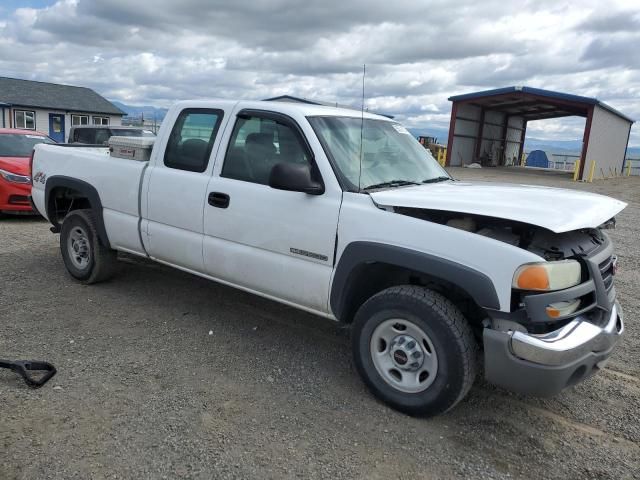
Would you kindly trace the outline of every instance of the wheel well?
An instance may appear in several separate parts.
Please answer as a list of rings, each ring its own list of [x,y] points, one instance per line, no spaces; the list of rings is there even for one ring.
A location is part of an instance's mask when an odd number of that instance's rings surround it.
[[[66,215],[73,210],[93,208],[87,196],[75,189],[68,187],[59,186],[52,189],[48,198],[47,212],[50,222],[54,225],[59,225]]]
[[[346,294],[346,299],[340,321],[346,323],[351,323],[357,311],[363,303],[377,293],[390,287],[401,285],[412,285],[423,286],[438,292],[457,306],[473,327],[481,328],[483,319],[487,316],[483,308],[479,306],[467,292],[458,286],[452,283],[425,273],[393,265],[382,263],[367,263],[356,268],[349,277],[348,285],[350,285]]]

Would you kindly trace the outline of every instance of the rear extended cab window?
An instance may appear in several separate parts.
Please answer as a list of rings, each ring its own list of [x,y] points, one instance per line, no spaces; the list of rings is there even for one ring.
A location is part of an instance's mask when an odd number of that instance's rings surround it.
[[[222,110],[212,109],[189,108],[183,110],[179,115],[172,129],[164,154],[164,165],[170,168],[196,172],[202,172],[206,170],[213,145],[224,114]]]

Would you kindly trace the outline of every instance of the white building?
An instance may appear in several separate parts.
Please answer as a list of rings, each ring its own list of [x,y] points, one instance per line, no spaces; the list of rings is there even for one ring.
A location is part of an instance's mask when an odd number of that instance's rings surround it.
[[[58,142],[67,142],[69,129],[75,125],[121,125],[122,118],[125,114],[106,99],[89,88],[10,78],[0,76],[0,128],[15,128],[33,130],[45,133]]]

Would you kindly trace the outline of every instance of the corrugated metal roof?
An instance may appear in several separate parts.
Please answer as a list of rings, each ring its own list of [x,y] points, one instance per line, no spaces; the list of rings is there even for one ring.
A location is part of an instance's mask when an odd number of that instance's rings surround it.
[[[583,106],[597,105],[632,123],[636,122],[633,119],[623,114],[614,108],[601,101],[596,98],[582,96],[523,86],[513,86],[452,96],[448,100],[454,102],[474,100],[478,100],[490,97],[497,97],[516,94],[529,95],[534,95],[540,97],[548,98],[552,100],[555,99],[573,103],[576,105]]]
[[[4,77],[0,77],[0,102],[12,105],[45,109],[109,114],[116,115],[125,115],[126,113],[120,110],[107,100],[89,88],[18,79]]]

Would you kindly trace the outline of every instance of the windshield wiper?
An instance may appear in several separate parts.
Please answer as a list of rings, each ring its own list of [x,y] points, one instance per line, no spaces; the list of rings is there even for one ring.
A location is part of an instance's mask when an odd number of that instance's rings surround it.
[[[445,181],[454,180],[450,177],[446,176],[439,176],[433,178],[427,179],[421,182],[422,183],[424,184],[429,183],[437,183]]]
[[[417,182],[406,180],[392,180],[383,182],[376,184],[370,185],[362,189],[363,191],[374,189],[389,187],[393,187],[411,185],[419,185],[419,183]]]

